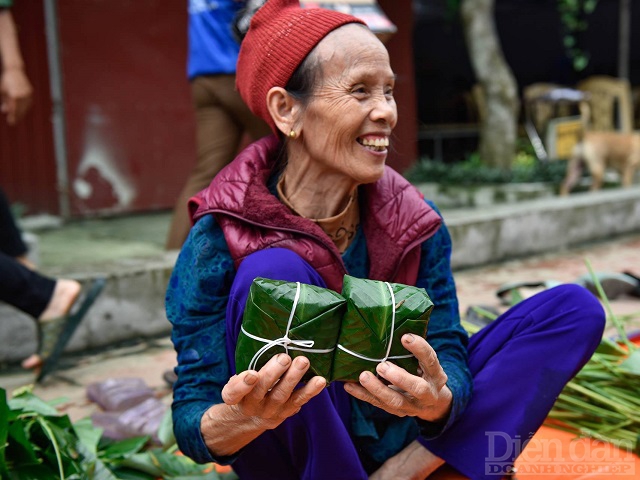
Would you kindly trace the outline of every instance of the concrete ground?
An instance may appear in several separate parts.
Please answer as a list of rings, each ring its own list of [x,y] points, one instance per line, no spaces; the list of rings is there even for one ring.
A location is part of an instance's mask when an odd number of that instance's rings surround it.
[[[62,408],[74,420],[85,417],[98,409],[86,399],[86,388],[89,384],[110,378],[137,377],[144,379],[168,405],[171,400],[171,392],[162,381],[162,373],[175,365],[175,353],[167,335],[161,337],[139,341],[131,341],[124,345],[96,350],[81,354],[67,354],[61,361],[59,370],[35,388],[35,393],[45,399],[66,398]],[[464,314],[470,305],[481,305],[504,309],[495,295],[496,288],[505,282],[551,280],[569,282],[586,273],[585,259],[590,260],[595,270],[603,272],[640,271],[640,234],[623,237],[559,253],[542,255],[478,268],[459,270],[455,274],[460,302],[460,311]],[[613,311],[620,316],[630,316],[629,330],[640,328],[640,298],[626,296],[610,301]],[[0,386],[9,391],[33,381],[33,375],[16,367],[0,370]],[[526,295],[534,293],[534,289],[523,291]],[[45,249],[43,259],[47,258]]]
[[[46,273],[55,274],[62,272],[91,272],[96,265],[102,270],[105,263],[118,259],[147,259],[161,256],[164,252],[164,245],[170,221],[170,212],[162,211],[154,213],[134,214],[121,217],[89,219],[74,221],[61,227],[55,218],[48,219],[43,217],[25,219],[22,223],[23,228],[34,233],[37,237],[37,244],[34,252],[35,260],[41,270]]]
[[[586,261],[590,262],[595,272],[616,272],[631,271],[637,275],[640,271],[640,234],[636,234],[596,243],[558,253],[551,253],[460,271],[455,274],[460,304],[460,310],[463,314],[470,305],[488,305],[504,310],[495,294],[496,289],[501,285],[514,282],[531,282],[553,280],[565,283],[572,282],[584,275],[588,275]],[[640,298],[629,296],[622,296],[610,302],[613,312],[620,317],[629,317],[628,330],[640,329]],[[537,292],[540,288],[520,289],[525,297]]]

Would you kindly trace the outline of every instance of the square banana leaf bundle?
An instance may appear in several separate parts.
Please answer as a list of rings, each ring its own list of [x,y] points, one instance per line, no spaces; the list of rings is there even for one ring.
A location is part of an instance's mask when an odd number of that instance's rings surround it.
[[[345,275],[342,294],[347,301],[347,308],[343,319],[334,361],[332,380],[347,381],[357,381],[361,372],[368,370],[375,374],[376,365],[385,358],[415,375],[418,367],[418,360],[401,345],[401,337],[408,332],[425,337],[429,319],[433,304],[425,290],[417,287],[358,278]],[[393,300],[389,288],[393,291]]]
[[[273,280],[258,277],[253,281],[249,292],[235,354],[237,372],[250,369],[259,370],[274,355],[287,351],[292,358],[303,355],[310,361],[310,367],[302,381],[308,380],[317,374],[330,381],[334,352],[346,303],[345,299],[339,294],[331,290],[307,284]],[[299,286],[299,296],[290,325],[288,326],[296,295]],[[285,335],[294,342],[288,343],[286,351],[283,339]]]

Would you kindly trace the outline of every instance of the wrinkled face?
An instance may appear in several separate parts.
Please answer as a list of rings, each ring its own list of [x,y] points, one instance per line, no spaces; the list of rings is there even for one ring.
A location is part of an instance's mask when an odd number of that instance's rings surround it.
[[[335,30],[322,40],[314,51],[321,69],[317,86],[298,123],[302,133],[303,153],[326,168],[344,174],[359,184],[374,182],[382,176],[388,152],[390,135],[397,122],[397,111],[393,93],[395,78],[390,66],[388,54],[384,46],[368,29],[356,24],[349,24]]]

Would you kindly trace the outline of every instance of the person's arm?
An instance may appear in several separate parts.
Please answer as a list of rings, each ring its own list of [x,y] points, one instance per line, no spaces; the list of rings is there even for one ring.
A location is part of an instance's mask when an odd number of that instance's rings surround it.
[[[431,314],[427,336],[428,342],[437,354],[438,360],[447,376],[447,386],[452,394],[451,410],[446,421],[437,423],[419,422],[423,438],[435,438],[447,429],[463,412],[472,395],[473,379],[468,366],[468,356],[467,351],[468,335],[460,323],[459,305],[450,262],[452,250],[451,238],[444,221],[438,232],[423,244],[419,274],[416,286],[424,288],[430,296],[434,304],[434,308]],[[433,204],[427,202],[433,208],[437,210]]]
[[[327,385],[322,377],[315,377],[301,388],[294,389],[308,369],[309,363],[305,357],[298,357],[292,362],[288,355],[275,356],[259,371],[246,371],[232,377],[227,352],[225,319],[230,287],[235,276],[235,271],[221,230],[211,215],[202,219],[194,226],[181,251],[169,282],[166,299],[167,315],[173,326],[172,338],[177,354],[178,363],[177,370],[178,378],[174,388],[173,412],[174,430],[179,447],[184,454],[201,463],[216,462],[220,464],[231,464],[239,450],[266,430],[274,428],[296,412]]]
[[[221,391],[231,374],[226,352],[225,337],[225,315],[229,289],[235,274],[223,234],[212,216],[207,216],[195,224],[183,246],[173,270],[168,286],[165,300],[167,317],[172,324],[172,340],[177,353],[177,380],[174,386],[172,407],[175,437],[182,452],[189,457],[201,463],[217,461],[210,453],[202,437],[200,426],[202,417],[212,405],[223,403]]]
[[[1,67],[0,86],[1,110],[6,116],[9,125],[14,125],[26,112],[30,106],[32,95],[32,87],[26,75],[17,36],[16,28],[10,10],[6,8],[0,8],[0,53]]]

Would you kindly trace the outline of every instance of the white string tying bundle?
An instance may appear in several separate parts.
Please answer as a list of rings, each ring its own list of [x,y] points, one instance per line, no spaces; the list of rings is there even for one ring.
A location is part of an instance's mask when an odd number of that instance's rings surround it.
[[[336,348],[324,349],[313,349],[314,340],[297,340],[289,338],[289,333],[299,299],[301,290],[300,282],[296,282],[296,292],[284,336],[274,340],[270,340],[259,337],[249,333],[241,326],[242,332],[250,338],[265,343],[254,355],[248,367],[249,370],[254,370],[261,356],[267,351],[275,346],[282,346],[288,355],[289,350],[295,350],[304,351],[312,353],[331,353]]]
[[[391,324],[391,329],[385,357],[380,359],[375,359],[359,354],[348,349],[339,344],[336,346],[341,350],[351,355],[364,360],[381,363],[389,359],[400,359],[413,357],[413,354],[393,356],[389,356],[393,340],[393,336],[395,328],[396,305],[395,298],[391,285],[387,282],[384,282],[388,288],[391,298],[391,307],[392,311]]]

